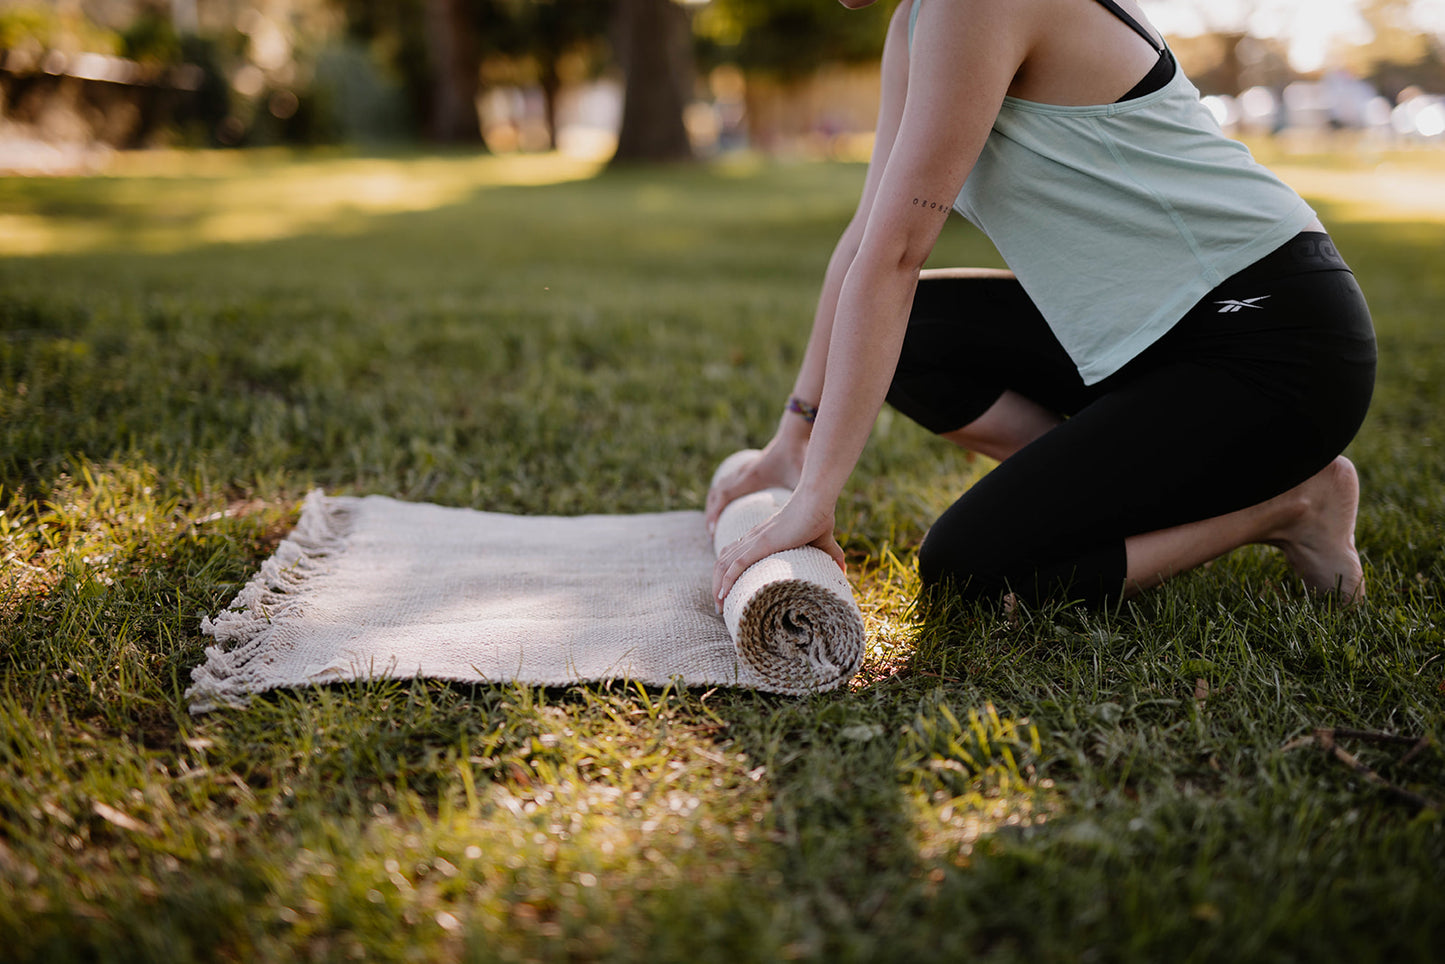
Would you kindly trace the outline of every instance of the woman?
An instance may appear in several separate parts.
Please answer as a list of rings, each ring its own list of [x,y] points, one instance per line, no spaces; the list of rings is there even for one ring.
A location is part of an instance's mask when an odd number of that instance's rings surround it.
[[[885,45],[877,140],[860,203],[829,264],[805,357],[777,433],[758,458],[708,492],[708,524],[732,498],[774,484],[794,489],[784,509],[719,555],[713,587],[720,603],[743,570],[769,553],[811,543],[843,561],[833,534],[834,507],[885,398],[927,428],[1001,463],[936,521],[919,552],[924,585],[949,583],[970,596],[1046,597],[1100,603],[1135,593],[1245,544],[1277,545],[1308,588],[1350,602],[1363,597],[1363,577],[1353,538],[1359,483],[1352,463],[1339,455],[1362,423],[1373,386],[1375,355],[1369,312],[1352,276],[1308,206],[1220,131],[1133,0],[905,0],[894,15]],[[920,272],[952,207],[988,233],[1013,271]]]

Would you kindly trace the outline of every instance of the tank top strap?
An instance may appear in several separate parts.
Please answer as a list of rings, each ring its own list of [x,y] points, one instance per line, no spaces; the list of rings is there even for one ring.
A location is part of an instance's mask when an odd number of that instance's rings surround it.
[[[1149,43],[1151,47],[1162,54],[1166,48],[1160,43],[1156,42],[1153,36],[1144,28],[1142,24],[1125,10],[1114,0],[1098,0],[1098,2],[1141,36]]]

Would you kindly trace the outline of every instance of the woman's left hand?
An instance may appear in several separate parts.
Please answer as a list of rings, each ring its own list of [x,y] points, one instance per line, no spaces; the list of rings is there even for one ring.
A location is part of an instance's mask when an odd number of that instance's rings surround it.
[[[801,546],[812,545],[825,551],[842,569],[846,569],[843,551],[833,536],[834,516],[831,506],[825,509],[812,507],[795,493],[776,515],[754,527],[740,539],[721,550],[715,566],[713,580],[714,597],[718,613],[737,579],[753,564],[772,554]]]

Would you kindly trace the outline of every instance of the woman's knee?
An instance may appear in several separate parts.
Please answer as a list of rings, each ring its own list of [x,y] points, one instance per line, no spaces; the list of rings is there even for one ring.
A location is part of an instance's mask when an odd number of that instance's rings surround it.
[[[968,598],[978,598],[990,595],[1001,595],[1006,589],[1006,575],[995,565],[990,565],[988,549],[980,550],[979,542],[970,540],[967,533],[957,531],[957,526],[942,526],[935,524],[925,537],[918,554],[919,577],[924,588],[930,590],[947,588]],[[999,554],[993,554],[993,562],[999,561]]]
[[[999,519],[978,519],[954,506],[930,529],[918,551],[919,578],[925,591],[944,589],[969,600],[998,599],[1011,592],[1028,602],[1047,600],[1076,602],[1091,606],[1108,603],[1122,591],[1126,563],[1123,539],[1104,539],[1095,543],[1035,542],[1030,549],[1022,532],[1011,536]]]

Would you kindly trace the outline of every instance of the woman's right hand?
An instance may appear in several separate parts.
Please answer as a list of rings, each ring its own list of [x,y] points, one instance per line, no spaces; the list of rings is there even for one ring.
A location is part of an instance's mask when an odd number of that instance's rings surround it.
[[[799,439],[787,439],[781,431],[757,455],[714,483],[707,494],[705,518],[708,534],[713,533],[722,510],[732,501],[750,493],[776,487],[792,490],[799,482],[807,446],[806,437]]]

